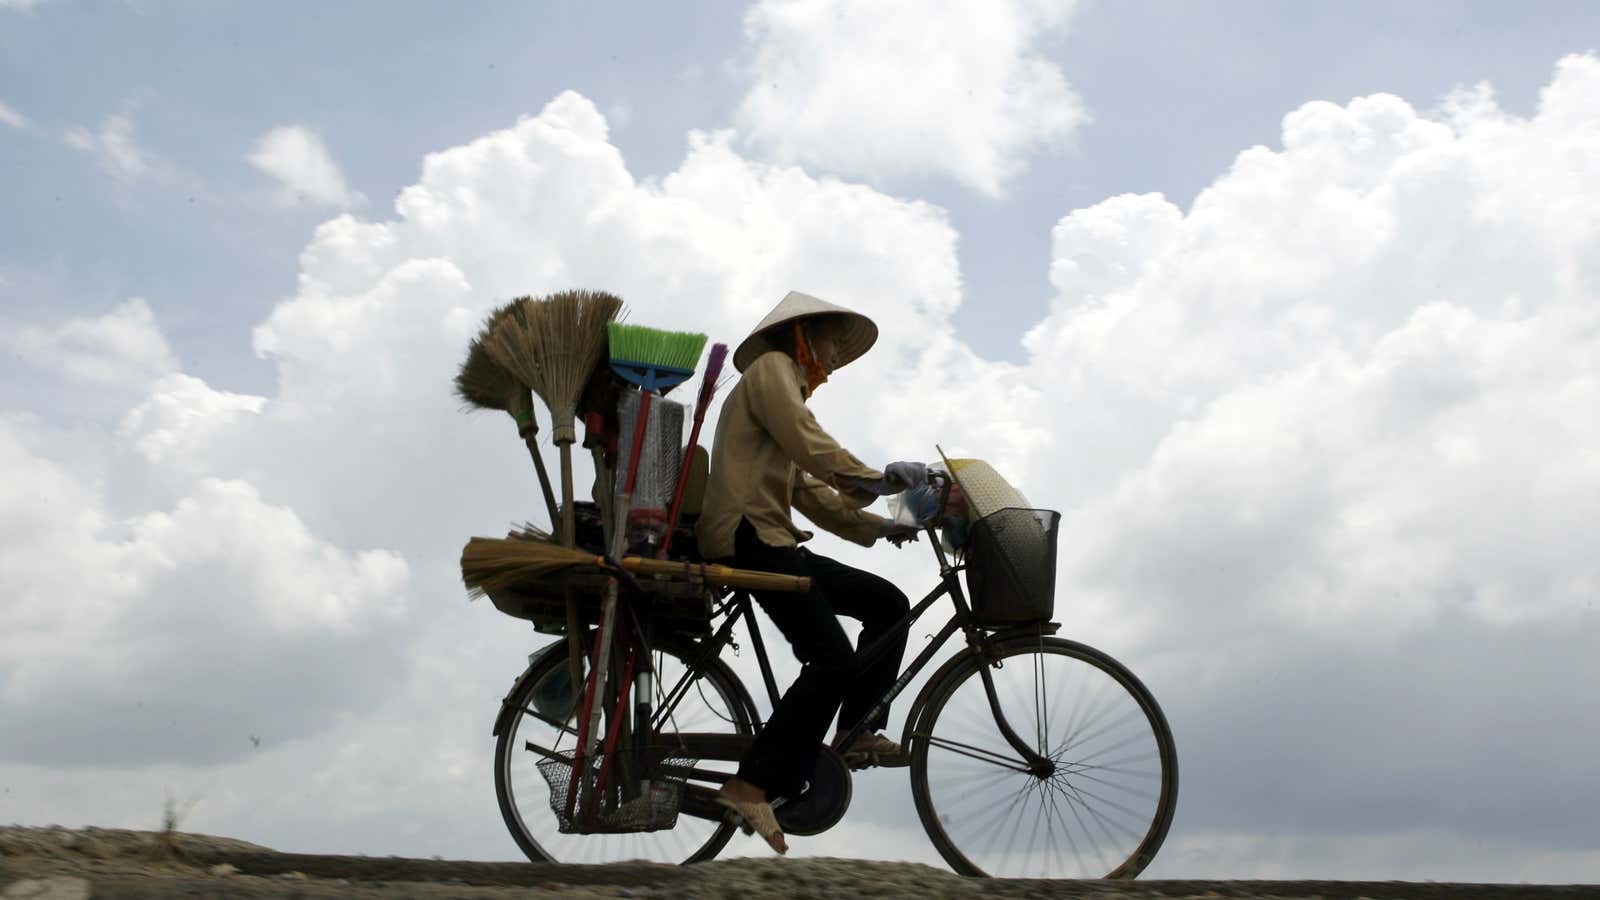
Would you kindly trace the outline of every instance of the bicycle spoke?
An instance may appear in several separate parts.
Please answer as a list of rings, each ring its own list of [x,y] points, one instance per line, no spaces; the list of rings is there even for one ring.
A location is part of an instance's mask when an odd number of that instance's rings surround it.
[[[1051,787],[1061,791],[1059,795],[1067,804],[1084,835],[1088,840],[1097,860],[1101,867],[1109,869],[1104,853],[1100,849],[1098,843],[1095,839],[1092,831],[1084,821],[1079,811],[1080,804],[1073,799],[1064,789],[1052,784]]]
[[[1122,725],[1130,723],[1137,723],[1143,721],[1142,711],[1136,708],[1128,711],[1119,718],[1087,735],[1080,734],[1076,743],[1069,742],[1060,748],[1062,752],[1072,749],[1075,746],[1080,746],[1111,732]],[[1143,735],[1135,735],[1136,739]],[[1113,750],[1118,745],[1113,745]],[[1101,715],[1109,714],[1108,712]],[[1099,752],[1107,752],[1103,750]]]
[[[1114,789],[1129,793],[1139,798],[1155,802],[1159,800],[1159,794],[1142,791],[1111,781],[1081,772],[1070,773],[1078,778],[1090,780]]]
[[[1072,679],[1072,670],[1060,666],[1060,683],[1057,688],[1052,706],[1048,713],[1051,719],[1057,721],[1061,720],[1061,707],[1069,693],[1068,687]],[[1068,726],[1065,730],[1070,734],[1071,724],[1069,715]]]
[[[1062,749],[1069,749],[1073,746],[1085,742],[1088,738],[1084,737],[1084,732],[1098,727],[1100,721],[1103,717],[1112,713],[1119,698],[1114,694],[1102,701],[1098,699],[1098,695],[1103,692],[1103,685],[1096,689],[1096,705],[1090,707],[1092,711],[1086,715],[1079,723],[1075,731],[1069,732],[1064,741]]]
[[[998,813],[978,826],[979,834],[989,834],[988,847],[992,847],[994,843],[1004,831],[1005,824],[1010,821],[1012,815],[1018,815],[1018,826],[1021,821],[1021,814],[1016,800],[1028,790],[1029,784],[1025,783],[1004,802],[1000,804]]]
[[[1072,838],[1071,830],[1060,811],[1060,805],[1054,801],[1058,798],[1056,793],[1052,790],[1052,812],[1058,819],[1063,833],[1073,854],[1074,860],[1081,870],[1085,868],[1083,864],[1082,857],[1076,843]]]
[[[1080,680],[1076,697],[1072,700],[1071,710],[1064,730],[1068,740],[1075,733],[1083,707],[1083,696],[1089,685],[1089,681],[1086,677]]]
[[[1101,771],[1141,778],[1160,778],[1159,765],[1159,753],[1152,751],[1137,756],[1125,757],[1099,764],[1086,764],[1081,761],[1065,762],[1057,761],[1072,771]],[[1130,763],[1156,761],[1157,767],[1154,771],[1147,768],[1133,769],[1124,767]]]
[[[1045,693],[1044,660],[1043,654],[1032,654],[1034,681],[1036,729],[1038,737],[1034,749],[1041,754],[1047,753],[1048,719],[1046,714],[1048,703]]]
[[[974,824],[974,830],[980,833],[991,834],[991,839],[999,834],[1000,826],[1004,825],[1016,811],[1015,801],[1028,787],[1027,783],[1023,782],[1004,803],[995,804],[993,813],[985,819],[977,819]]]
[[[942,780],[960,784],[960,790],[955,792],[954,802],[949,806],[952,810],[958,808],[960,804],[975,803],[989,804],[994,799],[988,794],[996,787],[1012,778],[1018,777],[1018,773],[995,767],[986,767],[980,769],[973,767],[974,771],[958,776],[952,775]]]
[[[930,745],[983,762],[1021,773],[1027,774],[1029,770],[1025,767],[996,752],[966,745],[940,738],[929,737]]]
[[[1048,846],[1056,851],[1056,855],[1059,856],[1059,850],[1056,843],[1055,830],[1054,803],[1054,795],[1047,791],[1042,793],[1046,815],[1045,821],[1046,825],[1046,838]],[[1039,873],[1041,877],[1046,877],[1048,870],[1042,866]]]
[[[1002,702],[1001,707],[1010,720],[1024,714],[1033,701],[1024,699],[1023,686],[1019,683],[1020,679],[1009,677],[1004,669],[992,671],[992,676],[997,681],[996,692],[997,697],[1010,697],[1011,703]],[[1038,717],[1036,713],[1032,721],[1012,722],[1014,731],[1019,724],[1032,724],[1037,731]],[[992,718],[992,714],[985,703],[984,716]],[[1002,692],[998,682],[1005,682],[1006,690]],[[1042,753],[1043,748],[1036,748]]]
[[[1063,797],[1083,810],[1100,829],[1100,833],[1109,841],[1115,843],[1119,840],[1116,835],[1112,833],[1112,826],[1123,832],[1128,839],[1137,839],[1138,835],[1119,823],[1112,822],[1091,804],[1086,799],[1080,791],[1070,784],[1060,786]]]
[[[1036,827],[1030,829],[1030,838],[1028,844],[1027,849],[1023,855],[1024,860],[1031,858],[1034,852],[1034,847],[1041,831]],[[1039,800],[1042,812],[1045,800],[1045,792],[1040,790],[1036,786],[1029,794]]]
[[[1088,797],[1127,815],[1136,818],[1141,814],[1134,810],[1089,791],[1079,785],[1069,781],[1066,786],[1068,790],[1079,796],[1080,800],[1084,797]],[[1140,835],[1132,831],[1124,832],[1130,837],[1137,839]],[[1087,809],[1094,809],[1085,803]]]
[[[1017,793],[1022,794],[1020,804],[1017,804],[1017,815],[1006,843],[1007,853],[1014,844],[1016,836],[1026,818],[1027,804],[1028,799],[1031,795],[1034,785],[1031,781],[1024,783],[1024,787]]]

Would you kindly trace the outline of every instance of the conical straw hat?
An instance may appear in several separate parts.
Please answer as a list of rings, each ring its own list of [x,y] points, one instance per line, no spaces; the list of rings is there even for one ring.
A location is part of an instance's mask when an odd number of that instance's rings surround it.
[[[753,330],[733,354],[735,368],[742,373],[759,355],[773,348],[765,336],[774,328],[803,319],[826,316],[837,317],[842,327],[837,343],[837,359],[836,368],[840,368],[867,352],[877,339],[878,331],[876,324],[867,316],[798,291],[791,291]]]
[[[948,459],[940,449],[940,454],[948,472],[954,477],[967,501],[970,518],[974,521],[1008,508],[1030,508],[1025,496],[1011,485],[987,462],[977,459]]]

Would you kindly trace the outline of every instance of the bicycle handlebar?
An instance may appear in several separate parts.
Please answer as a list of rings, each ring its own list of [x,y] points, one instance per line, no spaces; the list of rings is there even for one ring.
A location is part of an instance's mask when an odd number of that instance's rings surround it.
[[[949,499],[954,482],[947,473],[931,470],[927,473],[929,485],[940,490],[938,510],[933,520],[942,520],[946,513]]]

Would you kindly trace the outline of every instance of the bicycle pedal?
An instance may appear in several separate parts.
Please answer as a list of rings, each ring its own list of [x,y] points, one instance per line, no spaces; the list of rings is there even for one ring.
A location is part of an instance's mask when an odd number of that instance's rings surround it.
[[[864,751],[859,753],[845,755],[844,760],[847,767],[852,771],[859,771],[869,768],[892,768],[909,766],[910,762],[908,754],[884,754]]]
[[[726,824],[736,825],[746,836],[754,834],[754,829],[740,816],[730,810],[725,812],[722,821]]]

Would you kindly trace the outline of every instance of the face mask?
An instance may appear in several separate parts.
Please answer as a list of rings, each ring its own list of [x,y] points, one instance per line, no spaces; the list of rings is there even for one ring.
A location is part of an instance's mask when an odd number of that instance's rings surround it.
[[[816,388],[827,381],[828,374],[826,369],[814,354],[806,336],[806,331],[804,327],[797,327],[795,334],[796,361],[801,367],[807,381],[808,393],[814,392]]]

